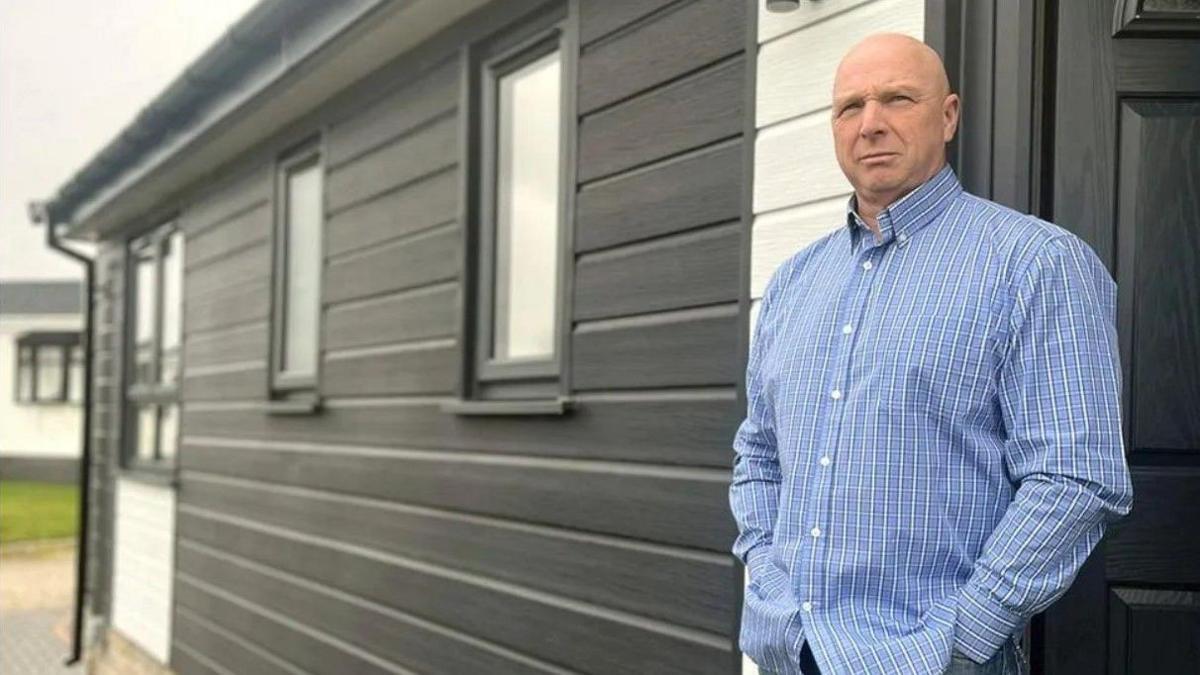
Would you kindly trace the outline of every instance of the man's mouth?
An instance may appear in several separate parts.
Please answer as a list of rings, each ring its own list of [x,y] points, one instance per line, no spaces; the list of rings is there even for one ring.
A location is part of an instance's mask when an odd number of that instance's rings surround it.
[[[859,161],[879,160],[888,158],[899,155],[898,153],[892,152],[878,152],[864,155],[859,158]]]

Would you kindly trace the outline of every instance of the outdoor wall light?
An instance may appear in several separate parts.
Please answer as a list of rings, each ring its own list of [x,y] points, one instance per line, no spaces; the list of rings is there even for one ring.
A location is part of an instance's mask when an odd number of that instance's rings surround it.
[[[767,10],[772,12],[781,13],[793,11],[799,8],[800,0],[766,0],[766,6]]]

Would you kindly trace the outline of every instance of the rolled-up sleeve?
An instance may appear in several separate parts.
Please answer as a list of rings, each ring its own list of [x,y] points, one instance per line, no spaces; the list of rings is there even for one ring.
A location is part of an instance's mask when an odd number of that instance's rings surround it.
[[[777,272],[767,286],[753,333],[746,372],[747,412],[734,437],[733,446],[735,452],[730,491],[731,507],[739,532],[731,551],[749,568],[751,578],[757,578],[762,570],[761,563],[769,552],[778,511],[779,494],[782,477],[778,459],[773,406],[770,393],[765,387],[764,364],[777,331],[774,307],[779,291],[781,273]]]
[[[1006,432],[1004,463],[1017,489],[1013,500],[987,542],[960,597],[954,648],[978,662],[986,661],[1033,615],[1049,606],[1066,592],[1087,557],[1101,539],[1107,523],[1129,513],[1133,498],[1131,480],[1124,454],[1121,424],[1121,375],[1115,319],[1115,283],[1093,251],[1074,235],[1059,235],[1038,249],[1012,284],[1008,330],[998,374],[998,399]]]

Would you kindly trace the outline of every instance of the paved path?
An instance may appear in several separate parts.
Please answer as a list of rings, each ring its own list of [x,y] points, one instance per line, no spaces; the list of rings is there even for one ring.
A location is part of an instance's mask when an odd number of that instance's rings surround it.
[[[38,551],[0,549],[0,675],[83,675],[82,665],[70,668],[61,665],[70,651],[71,615],[74,587],[74,549],[69,547],[53,547]]]

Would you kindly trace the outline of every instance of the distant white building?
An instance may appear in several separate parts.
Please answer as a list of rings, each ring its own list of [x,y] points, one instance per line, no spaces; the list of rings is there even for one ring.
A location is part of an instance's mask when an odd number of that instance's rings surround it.
[[[82,289],[78,281],[0,281],[0,478],[73,482],[77,474],[81,440],[81,404],[83,396],[83,352],[80,345]]]

